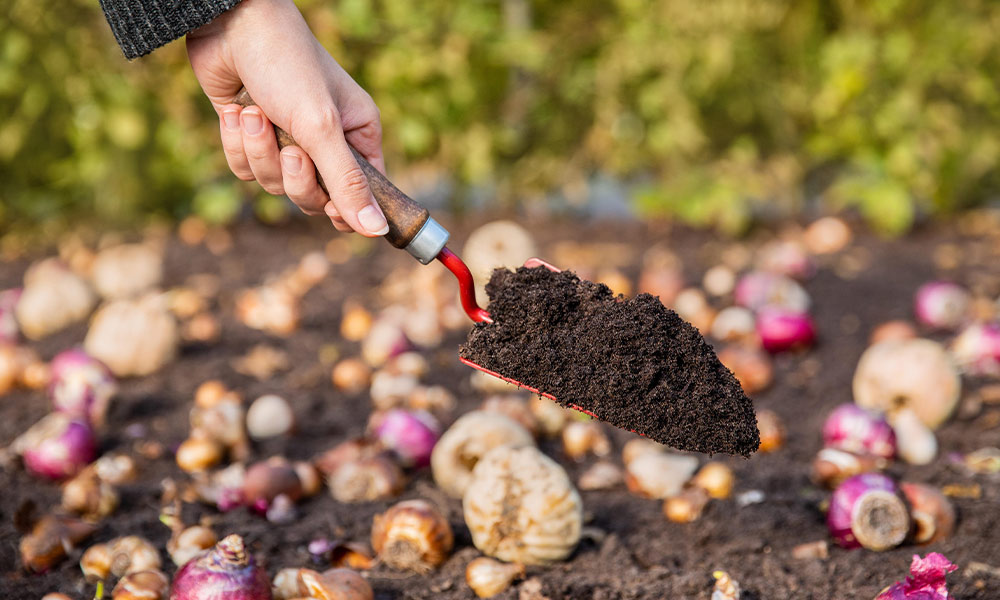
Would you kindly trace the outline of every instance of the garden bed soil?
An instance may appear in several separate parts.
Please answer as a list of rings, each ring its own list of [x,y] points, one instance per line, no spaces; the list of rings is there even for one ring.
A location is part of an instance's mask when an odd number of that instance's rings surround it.
[[[667,522],[657,501],[638,498],[622,489],[582,492],[587,530],[578,548],[566,562],[528,569],[528,580],[504,592],[498,598],[709,599],[714,569],[724,569],[740,582],[746,599],[873,598],[883,587],[905,576],[913,553],[941,552],[960,566],[949,578],[953,597],[962,600],[997,598],[1000,590],[1000,477],[968,474],[948,460],[949,453],[1000,445],[1000,405],[974,402],[976,385],[969,386],[959,414],[938,431],[942,455],[929,467],[893,466],[890,474],[939,486],[955,485],[959,521],[954,536],[926,547],[905,546],[882,553],[831,547],[827,559],[794,559],[791,550],[799,544],[829,539],[820,505],[829,494],[809,481],[809,463],[821,444],[820,427],[831,407],[851,399],[850,380],[871,328],[886,319],[910,317],[912,293],[922,282],[942,274],[962,282],[979,277],[995,298],[1000,277],[996,240],[959,234],[952,226],[938,226],[892,242],[865,236],[843,254],[826,259],[806,286],[814,298],[820,341],[813,351],[778,356],[775,386],[753,397],[755,407],[775,410],[789,427],[787,445],[778,452],[744,458],[716,456],[736,471],[735,497],[711,502],[700,520],[686,525]],[[219,275],[223,288],[223,339],[216,345],[187,347],[174,364],[152,376],[124,381],[101,439],[102,451],[132,452],[140,466],[139,480],[121,487],[121,508],[101,525],[92,543],[130,534],[144,535],[163,548],[170,533],[158,520],[162,482],[185,480],[169,452],[186,436],[194,389],[206,379],[219,378],[251,399],[266,393],[280,393],[292,403],[301,423],[295,436],[254,444],[254,459],[280,454],[302,460],[363,431],[371,406],[365,395],[347,395],[332,388],[326,359],[334,352],[347,357],[358,349],[338,336],[341,308],[348,297],[376,303],[375,284],[393,268],[408,264],[408,257],[380,243],[352,242],[358,252],[305,297],[301,331],[283,340],[246,328],[232,318],[232,292],[280,271],[308,250],[321,249],[334,232],[313,222],[280,228],[243,225],[233,229],[233,248],[222,256],[172,240],[167,247],[166,284],[178,285],[197,272]],[[221,513],[201,505],[185,505],[187,523],[210,517],[218,534],[240,533],[272,575],[280,568],[310,565],[306,544],[317,536],[367,541],[373,516],[392,502],[344,505],[324,493],[301,503],[299,520],[279,527],[242,510]],[[36,600],[55,590],[80,599],[94,597],[78,568],[79,550],[48,573],[33,576],[21,570],[15,517],[31,502],[43,511],[59,504],[59,486],[34,479],[19,468],[2,468],[0,482],[0,598]],[[409,575],[380,566],[366,573],[379,599],[472,599],[464,578],[465,564],[478,554],[463,523],[460,503],[439,492],[426,471],[409,484],[402,498],[425,497],[443,508],[456,534],[456,552],[440,569],[426,576]],[[667,243],[682,257],[689,281],[697,281],[729,246],[709,234],[666,227],[600,223],[590,225],[549,223],[532,225],[547,242],[542,257],[560,240],[627,241],[634,258],[624,270],[635,281],[641,250],[655,243]],[[456,393],[462,411],[476,407],[482,398],[470,386],[470,370],[458,362],[457,350],[465,334],[457,331],[438,349],[429,351],[431,383],[443,384]],[[43,393],[17,391],[0,402],[0,445],[8,443],[49,410]],[[288,352],[291,368],[264,382],[235,372],[230,362],[261,342]],[[80,325],[33,345],[47,358],[82,339],[86,326]],[[18,285],[28,262],[26,258],[0,265],[0,288]],[[555,442],[543,442],[542,449],[566,466],[574,480],[591,462],[570,462]],[[937,272],[932,255],[961,256],[961,268]],[[613,430],[616,454],[633,434]],[[763,502],[741,505],[750,490],[762,491]],[[159,458],[150,458],[157,443],[165,450]],[[471,227],[455,227],[456,241]]]
[[[543,267],[495,270],[486,288],[493,323],[477,323],[459,352],[462,358],[555,397],[563,406],[578,407],[604,421],[681,450],[750,456],[760,443],[753,406],[733,374],[722,365],[711,346],[695,328],[648,293],[619,299],[606,285],[582,280],[569,271],[555,272]]]

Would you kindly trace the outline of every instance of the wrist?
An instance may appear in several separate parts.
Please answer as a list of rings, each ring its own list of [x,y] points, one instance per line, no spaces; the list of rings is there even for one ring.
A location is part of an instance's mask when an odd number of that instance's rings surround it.
[[[218,36],[230,31],[243,31],[247,23],[271,23],[283,12],[287,11],[289,7],[298,12],[293,0],[242,0],[241,2],[209,23],[188,33],[186,37],[194,39]]]

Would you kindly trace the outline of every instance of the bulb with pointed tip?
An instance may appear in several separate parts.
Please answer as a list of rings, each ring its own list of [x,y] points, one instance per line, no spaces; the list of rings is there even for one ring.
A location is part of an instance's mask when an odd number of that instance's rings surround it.
[[[422,573],[426,573],[443,563],[450,553],[453,545],[453,535],[448,521],[440,511],[428,502],[423,500],[409,500],[398,503],[385,512],[374,517],[371,539],[373,548],[383,562],[394,568]]]
[[[171,590],[171,600],[216,600],[220,599],[259,600],[271,600],[271,587],[265,570],[258,566],[247,550],[241,536],[233,534],[226,537],[209,550],[184,565],[175,575]]]

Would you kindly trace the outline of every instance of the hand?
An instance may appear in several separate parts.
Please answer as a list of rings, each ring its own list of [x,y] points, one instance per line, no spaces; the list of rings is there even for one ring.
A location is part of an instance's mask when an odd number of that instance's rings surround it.
[[[247,181],[256,179],[269,194],[285,194],[308,215],[327,214],[339,231],[356,231],[371,238],[388,232],[386,220],[369,189],[368,182],[349,149],[349,143],[376,168],[384,172],[379,111],[369,95],[343,69],[316,40],[292,0],[245,0],[207,25],[187,34],[187,50],[194,73],[220,118],[221,140],[229,166],[236,176]],[[279,151],[271,123],[289,132],[302,147],[289,146]],[[243,108],[232,100],[244,85],[258,106]],[[331,195],[318,186],[315,169],[321,174]]]

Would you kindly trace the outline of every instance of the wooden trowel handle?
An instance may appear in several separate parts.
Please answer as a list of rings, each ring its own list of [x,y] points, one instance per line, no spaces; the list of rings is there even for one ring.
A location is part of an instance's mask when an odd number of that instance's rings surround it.
[[[365,159],[359,152],[349,145],[352,153],[367,178],[373,195],[384,213],[390,230],[384,237],[396,248],[406,248],[428,220],[429,216],[428,210],[402,192],[380,172]],[[298,145],[291,135],[275,125],[274,129],[280,149],[290,145]],[[232,101],[244,107],[256,105],[244,87]],[[316,177],[321,187],[329,193],[325,183],[317,169]]]

